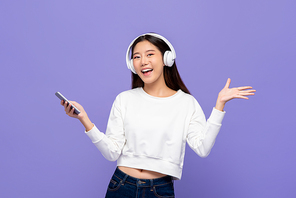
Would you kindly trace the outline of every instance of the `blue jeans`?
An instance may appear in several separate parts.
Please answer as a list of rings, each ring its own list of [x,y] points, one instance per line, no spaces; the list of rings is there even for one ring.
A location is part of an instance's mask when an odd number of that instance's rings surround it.
[[[174,198],[174,190],[173,181],[171,176],[167,176],[159,178],[153,179],[140,179],[132,177],[124,173],[120,169],[116,168],[115,172],[110,181],[106,195],[106,198],[163,198]]]

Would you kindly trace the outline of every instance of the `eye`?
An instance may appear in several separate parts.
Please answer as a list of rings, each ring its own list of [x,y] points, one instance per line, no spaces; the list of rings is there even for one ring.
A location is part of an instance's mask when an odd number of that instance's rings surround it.
[[[149,57],[153,55],[155,55],[151,53],[147,55]]]
[[[141,57],[140,56],[134,56],[133,59],[137,59]]]

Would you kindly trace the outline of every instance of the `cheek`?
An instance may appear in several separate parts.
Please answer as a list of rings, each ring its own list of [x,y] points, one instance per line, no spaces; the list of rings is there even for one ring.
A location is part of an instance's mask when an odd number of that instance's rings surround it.
[[[165,66],[161,58],[160,60],[156,61],[154,65],[155,65],[155,69],[159,70],[163,70],[164,65]]]
[[[135,69],[137,70],[137,68],[141,67],[139,65],[139,61],[135,60],[132,61],[132,62]]]
[[[165,66],[163,61],[163,57],[162,56],[158,58],[156,62],[158,65]]]
[[[138,75],[141,74],[142,74],[141,69],[141,64],[140,66],[139,61],[135,60],[134,62],[133,60],[133,65],[135,70]]]

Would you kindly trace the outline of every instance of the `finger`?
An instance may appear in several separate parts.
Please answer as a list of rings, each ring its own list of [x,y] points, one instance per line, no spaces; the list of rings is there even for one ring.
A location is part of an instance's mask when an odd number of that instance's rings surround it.
[[[232,79],[228,78],[226,84],[225,83],[225,88],[229,88],[231,80]]]
[[[64,105],[65,110],[66,110],[68,106],[68,102],[66,101],[65,100]]]
[[[67,103],[65,100],[63,104],[64,108],[65,110],[67,106],[66,102]]]
[[[255,95],[255,93],[242,93],[238,95],[244,96],[251,95]]]
[[[245,99],[249,99],[249,98],[241,95],[237,95],[237,96],[234,97],[236,98]]]
[[[257,91],[255,90],[247,90],[243,91],[238,91],[241,93],[252,93]]]
[[[74,114],[74,110],[76,109],[72,108],[69,113],[72,117]]]
[[[238,91],[239,90],[252,89],[252,87],[250,86],[244,86],[240,87],[237,87]]]
[[[71,109],[72,104],[71,106],[70,102],[66,108],[66,112],[69,113]]]
[[[61,100],[60,104],[63,105],[64,105],[64,100]]]

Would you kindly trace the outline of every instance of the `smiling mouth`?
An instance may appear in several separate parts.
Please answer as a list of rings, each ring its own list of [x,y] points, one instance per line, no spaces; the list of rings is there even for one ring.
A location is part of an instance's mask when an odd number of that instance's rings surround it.
[[[152,69],[147,69],[140,71],[145,75],[151,74],[150,73],[154,70]]]

